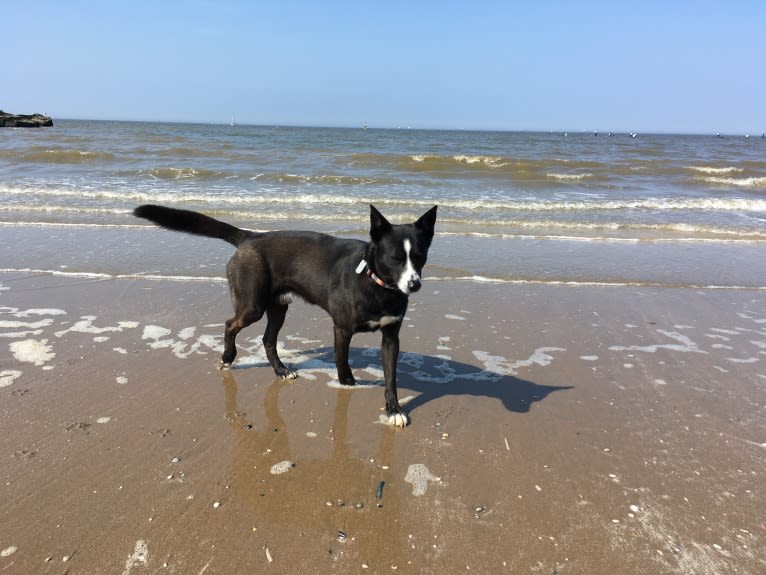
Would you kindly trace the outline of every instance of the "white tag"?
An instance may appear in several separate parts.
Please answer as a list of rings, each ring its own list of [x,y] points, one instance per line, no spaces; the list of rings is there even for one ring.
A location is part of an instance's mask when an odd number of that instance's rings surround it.
[[[355,270],[356,273],[359,274],[363,272],[367,265],[366,259],[362,259],[360,263],[358,265]]]

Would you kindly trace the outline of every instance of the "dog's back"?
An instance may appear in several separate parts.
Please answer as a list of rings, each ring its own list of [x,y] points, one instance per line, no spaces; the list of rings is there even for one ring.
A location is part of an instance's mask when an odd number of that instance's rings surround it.
[[[249,274],[256,270],[269,282],[263,286],[271,298],[287,293],[296,294],[309,303],[320,306],[328,312],[330,292],[341,287],[337,284],[343,276],[343,269],[355,266],[364,255],[365,243],[359,240],[337,238],[326,234],[307,231],[276,231],[253,234],[241,242],[227,267],[231,287],[241,284],[234,276],[247,269]]]

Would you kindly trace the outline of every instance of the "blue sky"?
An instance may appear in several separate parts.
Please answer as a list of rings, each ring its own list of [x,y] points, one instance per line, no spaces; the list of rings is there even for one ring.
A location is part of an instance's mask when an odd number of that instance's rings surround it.
[[[0,109],[17,113],[43,112],[59,118],[129,119],[159,121],[229,122],[234,112],[239,123],[293,125],[503,129],[758,133],[766,132],[766,2],[758,1],[473,1],[338,1],[328,0],[220,1],[6,1],[2,3],[4,25],[0,38],[5,64],[0,85]]]

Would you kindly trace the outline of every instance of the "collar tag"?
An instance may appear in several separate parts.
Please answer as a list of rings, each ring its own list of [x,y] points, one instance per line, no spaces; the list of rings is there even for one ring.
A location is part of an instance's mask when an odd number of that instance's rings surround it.
[[[360,263],[358,265],[355,270],[355,273],[359,274],[362,273],[367,266],[367,263],[365,259],[362,259]]]

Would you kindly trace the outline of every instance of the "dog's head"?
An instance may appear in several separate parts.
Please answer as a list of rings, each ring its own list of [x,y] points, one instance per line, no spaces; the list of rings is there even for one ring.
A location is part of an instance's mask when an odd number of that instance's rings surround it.
[[[397,225],[392,224],[371,204],[371,222],[370,235],[374,246],[373,257],[374,271],[387,283],[394,286],[406,295],[420,290],[421,285],[421,273],[427,259],[427,253],[433,237],[437,211],[436,205],[411,224]]]

